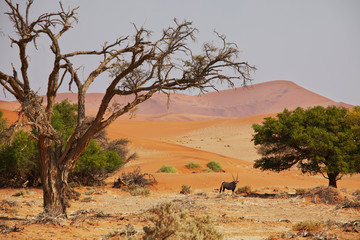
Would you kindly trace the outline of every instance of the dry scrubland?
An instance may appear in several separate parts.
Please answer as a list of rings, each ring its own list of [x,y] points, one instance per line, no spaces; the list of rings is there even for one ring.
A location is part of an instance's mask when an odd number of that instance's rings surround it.
[[[359,189],[360,176],[345,177],[339,183],[339,188],[344,190],[330,193],[310,193],[305,197],[298,195],[320,185],[326,185],[327,181],[320,176],[312,176],[302,175],[296,170],[287,171],[279,174],[259,171],[252,168],[252,160],[258,157],[251,143],[251,123],[262,121],[266,115],[245,118],[198,121],[161,121],[157,122],[126,120],[118,121],[107,130],[110,138],[128,138],[132,141],[131,150],[138,152],[139,158],[129,164],[107,180],[107,186],[94,188],[77,188],[81,195],[79,201],[72,201],[68,213],[68,219],[53,223],[42,224],[35,221],[35,217],[42,211],[42,189],[0,189],[0,224],[2,233],[0,237],[4,239],[115,239],[142,238],[143,226],[152,226],[149,210],[158,204],[169,202],[186,208],[190,219],[203,215],[210,215],[216,229],[224,235],[225,239],[267,239],[296,238],[301,239],[317,237],[316,239],[359,239],[360,223],[359,207],[345,208],[347,200],[354,200],[352,193]],[[135,166],[140,166],[143,172],[153,173],[158,182],[147,196],[133,196],[129,193],[112,187],[114,181],[124,172],[133,171]],[[219,195],[218,190],[222,181],[232,181],[231,174],[239,175],[238,188],[244,188],[244,193],[232,195],[228,192]],[[217,173],[208,173],[202,171],[210,160],[220,162],[225,172]],[[177,173],[156,173],[162,165],[170,165],[177,169]],[[179,194],[183,184],[191,186],[192,192],[188,194]],[[184,166],[190,162],[196,162],[201,166],[195,171]],[[322,196],[328,197],[324,201],[320,200]]]
[[[298,238],[319,236],[315,239],[359,239],[359,210],[352,208],[338,208],[334,205],[321,203],[314,203],[312,197],[305,198],[292,196],[286,196],[282,189],[265,188],[257,190],[258,194],[246,195],[219,194],[213,191],[209,192],[199,190],[187,195],[176,193],[164,193],[152,192],[149,197],[133,196],[120,190],[107,188],[86,189],[88,188],[77,189],[83,194],[79,201],[73,202],[68,212],[69,216],[68,220],[61,220],[56,224],[49,223],[45,224],[31,222],[33,217],[42,210],[41,190],[31,189],[22,196],[12,196],[17,191],[11,190],[1,190],[1,197],[7,199],[7,204],[1,203],[1,223],[12,227],[12,229],[7,229],[2,226],[2,231],[10,230],[10,233],[0,235],[4,239],[126,239],[131,236],[135,239],[141,238],[144,226],[151,226],[149,218],[149,210],[157,204],[165,202],[171,202],[186,207],[189,211],[191,217],[207,214],[211,216],[218,231],[222,232],[226,239],[265,239]],[[295,228],[304,225],[304,230]],[[306,230],[312,226],[314,230]]]

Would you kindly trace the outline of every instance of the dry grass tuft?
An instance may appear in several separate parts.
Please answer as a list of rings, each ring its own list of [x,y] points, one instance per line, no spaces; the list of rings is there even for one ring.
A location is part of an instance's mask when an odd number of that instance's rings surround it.
[[[128,192],[133,196],[149,196],[151,193],[151,191],[149,187],[147,186],[142,186],[135,184],[133,184],[122,188],[123,190]]]
[[[308,190],[303,188],[299,188],[295,189],[296,192],[295,193],[297,196],[301,196],[305,195]]]
[[[249,194],[253,193],[252,188],[250,185],[245,185],[247,186],[236,188],[238,189],[234,192],[237,194]]]
[[[193,191],[192,190],[190,185],[183,184],[185,185],[182,185],[182,188],[180,192],[182,194],[189,194]]]
[[[318,187],[313,188],[308,191],[303,195],[305,198],[309,198],[311,202],[316,203],[334,204],[333,205],[339,204],[343,202],[348,199],[349,196],[335,188],[331,187],[318,186]]]
[[[307,231],[311,232],[320,230],[322,227],[322,223],[318,221],[303,221],[298,223],[293,226],[293,230],[298,231]]]
[[[360,189],[358,190],[357,190],[351,194],[353,195],[352,196],[356,197],[355,198],[355,201],[359,201],[360,203]]]
[[[201,239],[216,240],[224,238],[223,234],[216,229],[214,225],[214,221],[208,215],[194,216],[194,217],[189,214],[189,210],[178,204],[171,202],[167,202],[158,205],[150,210],[149,211],[150,215],[149,220],[153,223],[149,226],[144,227],[145,234],[143,238],[144,240],[151,239]]]
[[[138,185],[143,187],[146,186],[150,186],[158,184],[155,178],[152,174],[146,173],[142,173],[140,167],[135,167],[132,172],[124,173],[114,182],[114,188],[120,188],[125,186]]]

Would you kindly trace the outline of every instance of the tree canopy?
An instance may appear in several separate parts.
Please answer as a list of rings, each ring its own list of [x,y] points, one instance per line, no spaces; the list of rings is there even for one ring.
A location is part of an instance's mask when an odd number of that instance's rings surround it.
[[[286,109],[275,118],[272,117],[266,118],[262,124],[254,124],[253,127],[255,133],[252,140],[263,158],[255,160],[254,167],[264,170],[281,171],[296,166],[304,173],[314,174],[321,173],[325,177],[329,179],[329,186],[337,187],[336,181],[340,179],[344,174],[350,174],[359,172],[360,161],[359,154],[359,135],[358,133],[360,108],[350,110],[342,107],[330,106],[326,108],[317,105],[316,107],[305,109],[299,107],[295,111],[290,111]]]

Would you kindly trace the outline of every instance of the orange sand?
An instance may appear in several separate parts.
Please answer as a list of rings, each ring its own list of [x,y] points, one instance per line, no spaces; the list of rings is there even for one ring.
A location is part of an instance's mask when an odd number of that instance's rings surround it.
[[[129,163],[118,173],[107,181],[111,182],[123,171],[130,171],[135,166],[141,166],[143,172],[154,173],[159,182],[157,189],[161,191],[178,191],[182,184],[187,184],[196,189],[218,189],[222,181],[232,181],[232,174],[239,175],[239,186],[250,185],[256,187],[311,187],[319,185],[328,185],[327,180],[319,176],[312,176],[302,175],[296,170],[286,171],[282,173],[263,172],[252,168],[253,161],[259,157],[252,142],[252,124],[262,122],[264,118],[276,114],[265,114],[281,111],[285,108],[292,109],[298,106],[306,107],[316,105],[348,105],[341,103],[337,103],[307,90],[289,81],[273,81],[234,90],[228,90],[206,94],[202,96],[192,96],[181,94],[174,94],[170,100],[170,107],[167,109],[167,99],[165,95],[156,95],[148,101],[140,105],[135,118],[130,120],[128,116],[123,116],[107,128],[108,137],[113,139],[128,138],[131,142],[131,150],[139,155],[138,159]],[[16,120],[17,115],[14,111],[20,107],[18,103],[0,101],[0,106],[11,123]],[[86,110],[89,115],[94,114],[101,100],[102,94],[87,94],[86,101]],[[339,188],[360,189],[360,175],[346,176],[338,184]],[[201,171],[210,160],[218,161],[223,167],[226,173],[205,173]],[[163,165],[171,165],[179,171],[175,174],[155,173]],[[184,166],[191,161],[201,164],[201,169],[194,173]],[[68,98],[72,102],[76,102],[76,94],[58,94],[57,101]],[[129,97],[116,99],[120,103],[127,103]]]

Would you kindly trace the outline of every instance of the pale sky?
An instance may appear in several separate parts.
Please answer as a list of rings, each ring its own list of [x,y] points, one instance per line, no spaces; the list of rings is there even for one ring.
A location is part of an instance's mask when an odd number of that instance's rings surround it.
[[[334,100],[356,105],[360,105],[360,2],[356,0],[231,0],[224,1],[204,0],[184,0],[180,1],[164,0],[106,0],[100,1],[78,0],[63,0],[63,7],[79,7],[78,12],[79,23],[66,33],[65,37],[61,42],[64,51],[100,49],[104,42],[114,40],[118,37],[134,34],[132,23],[153,30],[154,38],[160,34],[162,29],[173,24],[172,19],[192,21],[194,26],[199,29],[198,44],[216,39],[213,30],[226,35],[228,41],[235,42],[241,51],[240,60],[247,61],[259,69],[253,75],[253,84],[274,80],[289,80],[309,90]],[[3,14],[8,8],[5,2],[0,0],[0,70],[11,75],[11,62],[18,66],[18,50],[15,46],[11,49],[8,35],[15,36],[7,16]],[[51,55],[47,55],[49,47],[43,42],[39,42],[38,50],[29,51],[31,76],[35,81],[32,88],[44,94],[46,90],[46,83],[49,72],[48,68],[53,60]],[[35,0],[32,13],[36,16],[40,13],[58,10],[58,1]],[[91,92],[104,92],[106,79],[102,79],[91,88]],[[93,65],[84,57],[81,63],[86,69],[82,71],[84,78]],[[5,98],[1,88],[0,100],[11,100]]]

